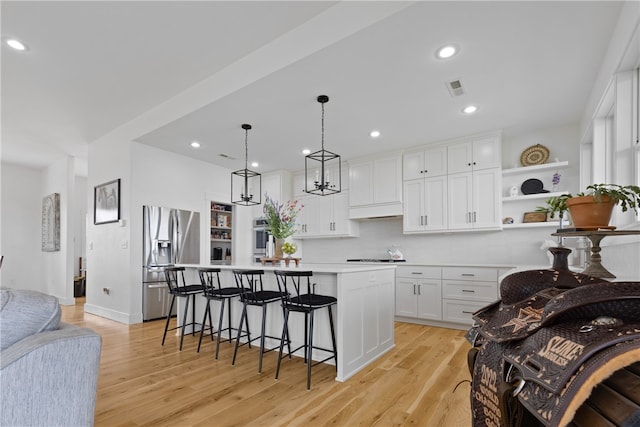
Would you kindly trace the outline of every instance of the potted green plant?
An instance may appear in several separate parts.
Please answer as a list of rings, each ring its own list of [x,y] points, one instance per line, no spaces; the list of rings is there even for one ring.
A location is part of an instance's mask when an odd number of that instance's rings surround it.
[[[275,258],[282,258],[283,254],[282,247],[284,243],[284,239],[295,234],[295,220],[300,211],[304,207],[298,200],[288,201],[285,203],[280,203],[265,194],[265,200],[263,210],[266,220],[268,230],[275,239]]]
[[[586,192],[581,192],[575,195],[565,194],[547,199],[545,207],[538,207],[538,211],[547,212],[552,219],[557,213],[562,220],[565,211],[569,210],[575,228],[604,228],[608,227],[613,207],[619,204],[623,212],[631,209],[637,214],[640,207],[640,187],[633,185],[603,184],[592,184],[586,187]]]

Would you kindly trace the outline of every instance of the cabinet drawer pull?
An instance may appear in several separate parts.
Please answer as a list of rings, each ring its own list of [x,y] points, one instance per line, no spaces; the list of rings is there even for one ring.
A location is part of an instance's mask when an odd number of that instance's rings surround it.
[[[475,293],[475,290],[471,290],[463,289],[462,292],[471,293]]]
[[[414,283],[413,288],[413,294],[416,295],[416,286]]]
[[[475,312],[469,311],[467,311],[463,310],[462,313],[465,314],[472,314]]]
[[[470,277],[474,277],[475,275],[476,274],[468,273],[462,273],[461,276]]]
[[[411,272],[411,274],[416,275],[421,275],[424,273],[420,272]]]

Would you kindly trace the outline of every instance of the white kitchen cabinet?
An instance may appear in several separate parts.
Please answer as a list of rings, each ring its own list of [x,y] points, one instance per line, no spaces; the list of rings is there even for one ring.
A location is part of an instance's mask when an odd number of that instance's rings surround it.
[[[406,152],[403,157],[403,195],[404,205],[403,232],[407,234],[432,232],[501,229],[502,218],[501,181],[501,137],[499,132],[492,132],[439,143],[435,146],[426,147]]]
[[[302,238],[313,237],[319,235],[320,220],[319,215],[320,197],[314,195],[298,196],[299,203],[303,206],[296,220],[297,232],[296,230],[295,238]]]
[[[300,239],[326,237],[354,237],[358,236],[359,230],[359,224],[355,221],[348,219],[348,192],[342,192],[327,196],[310,195],[299,197],[300,201],[304,206],[297,220],[297,232],[295,237]]]
[[[399,153],[395,155],[385,157],[361,159],[349,162],[349,218],[364,218],[397,215],[402,215],[402,158]]]
[[[291,199],[291,181],[292,183],[291,173],[287,171],[277,171],[273,172],[262,174],[261,179],[262,194],[260,195],[262,200],[262,204],[253,206],[254,213],[254,217],[260,217],[264,215],[263,210],[265,199],[265,194],[269,195],[269,197],[281,203],[285,203]]]
[[[404,204],[403,227],[404,233],[408,233],[443,230],[447,229],[447,176],[439,176],[431,178],[411,180],[404,183]]]
[[[396,271],[396,316],[421,319],[437,320],[441,320],[442,316],[441,295],[441,267],[417,267],[398,267]]]
[[[474,266],[398,265],[396,269],[395,314],[396,320],[435,326],[441,326],[465,329],[472,325],[472,314],[476,311],[499,299],[498,280],[512,267],[484,266]]]
[[[448,145],[447,150],[447,170],[449,174],[501,167],[501,139],[498,133],[481,137],[473,137],[466,141]]]
[[[349,190],[348,167],[347,163],[342,161],[341,168],[338,168],[336,164],[326,170],[326,178],[337,185],[338,179],[340,182],[342,191]],[[305,172],[304,169],[294,173],[292,181],[292,191],[294,196],[296,197],[308,195],[305,191]],[[307,178],[307,188],[312,189],[314,188],[314,182],[316,178],[316,171],[319,175],[319,171],[315,170],[309,171],[309,175]]]
[[[304,170],[293,175],[292,182],[292,192],[294,197],[306,196],[305,189],[305,177]]]
[[[448,175],[448,213],[448,229],[453,230],[476,229],[499,229],[501,225],[501,203],[500,190],[501,172],[499,168],[495,168]]]
[[[437,147],[406,152],[403,157],[403,180],[409,180],[439,176],[447,174],[447,146],[439,146]]]
[[[442,321],[472,325],[472,313],[498,300],[498,279],[501,269],[492,267],[442,267]]]

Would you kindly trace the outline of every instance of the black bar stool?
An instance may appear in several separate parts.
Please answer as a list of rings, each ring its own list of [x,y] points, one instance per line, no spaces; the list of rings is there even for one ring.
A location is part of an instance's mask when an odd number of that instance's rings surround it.
[[[207,300],[201,328],[197,351],[199,353],[203,336],[205,330],[208,330],[212,341],[214,333],[216,334],[216,345],[215,358],[218,359],[219,347],[221,340],[221,336],[224,331],[228,331],[228,338],[223,342],[232,341],[232,330],[238,330],[231,326],[231,299],[239,296],[242,290],[235,286],[231,287],[221,287],[219,274],[221,270],[220,268],[199,268],[198,272],[204,292],[204,296]],[[220,308],[219,319],[217,328],[214,331],[211,313],[211,300],[220,301]],[[227,304],[228,327],[223,328],[223,324],[225,307],[225,301]],[[207,328],[207,318],[209,322],[209,326]]]
[[[232,363],[234,366],[236,358],[238,346],[248,344],[250,349],[251,343],[260,338],[260,351],[258,372],[262,373],[262,362],[264,353],[274,350],[282,346],[284,342],[282,340],[280,346],[268,349],[265,349],[265,338],[269,338],[277,340],[281,340],[281,337],[270,336],[266,335],[266,331],[267,305],[282,301],[283,296],[280,291],[270,290],[264,290],[262,278],[264,274],[264,270],[241,270],[237,269],[233,271],[237,287],[242,290],[240,297],[243,304],[243,309],[238,330]],[[258,306],[262,308],[262,323],[260,336],[251,338],[247,316],[247,306]],[[242,332],[243,323],[246,323],[247,331],[247,342],[240,344],[240,340]],[[288,332],[286,329],[282,335],[288,339]],[[289,350],[290,346],[288,342]]]
[[[185,330],[186,326],[192,326],[192,335],[195,335],[195,326],[198,325],[195,321],[195,299],[196,295],[203,293],[203,289],[202,284],[186,285],[184,277],[185,267],[168,267],[164,269],[165,275],[165,279],[172,297],[166,322],[162,342],[164,346],[166,335],[168,330],[174,330],[181,327],[180,351],[182,349]],[[169,329],[169,324],[173,308],[176,298],[185,298],[185,310],[184,310],[182,326],[177,326],[174,328]],[[189,296],[193,302],[192,317],[192,322],[187,324],[187,317],[189,306]]]
[[[294,352],[304,347],[304,359],[307,366],[307,390],[310,390],[311,376],[311,367],[334,358],[337,370],[337,351],[334,325],[331,306],[336,305],[338,300],[334,297],[316,294],[311,284],[312,271],[286,270],[274,270],[280,291],[283,293],[284,322],[282,338],[275,376],[278,380],[281,361],[283,357],[283,345],[286,332],[288,338],[288,324],[290,311],[305,313],[305,335],[304,344],[294,350]],[[327,307],[328,311],[333,350],[318,347],[313,345],[314,311]],[[313,349],[331,353],[329,357],[313,363],[312,358]],[[291,358],[291,347],[287,356]]]

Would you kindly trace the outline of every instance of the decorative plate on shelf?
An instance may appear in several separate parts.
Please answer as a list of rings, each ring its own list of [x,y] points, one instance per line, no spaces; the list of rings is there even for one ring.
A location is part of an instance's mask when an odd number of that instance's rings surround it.
[[[549,157],[549,149],[541,144],[536,144],[525,149],[521,155],[520,160],[521,164],[524,166],[540,165],[546,163]]]

